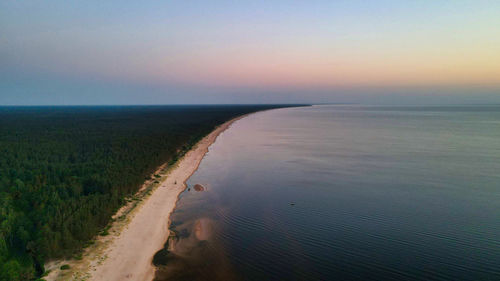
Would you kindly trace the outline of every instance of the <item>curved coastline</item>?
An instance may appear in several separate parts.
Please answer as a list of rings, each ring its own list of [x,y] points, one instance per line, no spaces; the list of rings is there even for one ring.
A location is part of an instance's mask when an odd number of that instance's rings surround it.
[[[108,249],[107,259],[91,273],[91,280],[100,281],[127,280],[153,280],[155,269],[152,263],[152,259],[155,253],[162,248],[170,233],[169,227],[171,222],[170,215],[175,208],[180,195],[187,187],[186,182],[197,169],[205,155],[209,150],[210,145],[214,143],[217,137],[235,122],[249,115],[245,114],[225,122],[196,144],[178,163],[175,168],[168,173],[167,177],[142,206],[129,224],[127,228]],[[147,230],[141,227],[146,223],[157,229],[153,235],[149,236]],[[162,203],[161,210],[157,210],[153,206]],[[143,247],[136,246],[141,243]],[[162,211],[160,216],[157,211]]]
[[[74,271],[63,273],[55,265],[52,272],[45,279],[50,280],[71,280],[77,277],[83,277],[89,280],[103,281],[134,280],[154,280],[155,268],[152,262],[153,257],[158,250],[162,249],[170,234],[169,226],[171,222],[170,215],[175,208],[180,195],[187,187],[186,182],[198,168],[209,148],[216,140],[219,135],[231,126],[234,122],[254,113],[249,113],[234,118],[220,125],[201,140],[179,160],[175,166],[169,169],[164,179],[141,204],[126,217],[126,223],[112,235],[102,238],[100,237],[96,239],[106,241],[92,250],[100,253],[92,254],[86,253],[82,261],[75,261]],[[120,209],[115,217],[124,210]],[[64,261],[59,261],[57,265],[64,263]]]

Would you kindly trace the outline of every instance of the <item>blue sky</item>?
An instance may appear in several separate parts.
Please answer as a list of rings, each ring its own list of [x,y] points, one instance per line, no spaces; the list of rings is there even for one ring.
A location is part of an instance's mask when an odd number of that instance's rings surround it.
[[[228,103],[347,102],[421,104],[446,103],[500,103],[500,1],[79,1],[1,1],[0,9],[0,104],[167,104],[190,103]]]

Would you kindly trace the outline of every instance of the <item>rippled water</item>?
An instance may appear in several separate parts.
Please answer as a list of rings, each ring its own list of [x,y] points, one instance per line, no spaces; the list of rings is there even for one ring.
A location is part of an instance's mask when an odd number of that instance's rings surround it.
[[[239,121],[220,136],[189,181],[189,189],[182,194],[172,218],[172,229],[177,234],[169,239],[168,248],[154,256],[158,266],[157,280],[500,280],[500,108],[492,106],[462,107],[393,107],[316,106],[274,110],[255,114]],[[204,188],[193,188],[198,183]]]

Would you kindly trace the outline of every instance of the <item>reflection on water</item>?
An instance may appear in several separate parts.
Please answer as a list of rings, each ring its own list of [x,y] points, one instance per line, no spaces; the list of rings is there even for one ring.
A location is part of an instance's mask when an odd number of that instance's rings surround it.
[[[180,232],[170,237],[168,244],[168,250],[163,250],[156,254],[154,262],[158,268],[156,275],[155,280],[237,280],[235,275],[228,261],[217,242],[211,239],[214,225],[212,220],[208,218],[201,218],[188,223],[180,224],[177,228]]]
[[[255,114],[239,121],[220,136],[188,183],[188,189],[182,193],[171,219],[172,234],[163,250],[155,254],[154,263],[158,267],[155,280],[500,280],[500,140],[500,109],[493,107],[388,107],[324,106],[320,107],[283,109]]]
[[[208,208],[200,208],[200,192],[206,191],[206,187],[200,184],[195,184],[182,195],[183,201],[178,203],[176,212],[172,215],[171,234],[164,248],[155,255],[153,262],[157,268],[155,276],[155,280],[159,281],[176,280],[239,280],[224,252],[223,247],[214,236],[217,226],[210,217],[203,217],[207,214]],[[189,214],[178,210],[182,208],[189,208]],[[197,215],[193,216],[194,212],[198,211]]]

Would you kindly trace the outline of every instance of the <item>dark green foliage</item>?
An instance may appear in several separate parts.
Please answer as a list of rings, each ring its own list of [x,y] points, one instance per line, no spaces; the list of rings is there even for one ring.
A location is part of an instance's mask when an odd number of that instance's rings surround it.
[[[0,280],[30,280],[42,274],[44,261],[51,258],[68,257],[76,253],[110,221],[112,215],[124,202],[124,198],[134,193],[159,165],[166,162],[172,163],[182,154],[216,126],[238,115],[273,107],[269,106],[136,106],[132,107],[0,107]]]

